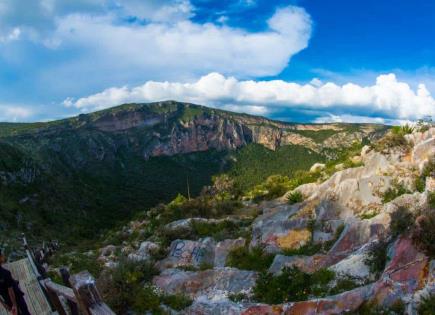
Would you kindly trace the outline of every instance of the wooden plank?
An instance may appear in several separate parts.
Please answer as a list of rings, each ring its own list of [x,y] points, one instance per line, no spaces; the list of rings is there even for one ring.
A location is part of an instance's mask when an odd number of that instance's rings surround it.
[[[45,315],[52,314],[51,306],[49,304],[40,286],[36,275],[28,259],[27,258],[5,265],[6,269],[10,270],[14,278],[19,281],[20,287],[24,294],[25,294],[24,298],[28,306],[29,310],[32,314]],[[0,310],[0,315],[7,314],[5,310]]]

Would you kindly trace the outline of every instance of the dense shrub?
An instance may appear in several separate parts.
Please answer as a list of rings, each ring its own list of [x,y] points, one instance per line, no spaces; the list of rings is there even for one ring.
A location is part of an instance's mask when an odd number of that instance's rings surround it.
[[[160,303],[159,303],[157,294],[153,293],[152,288],[143,286],[148,282],[151,281],[152,277],[158,273],[152,263],[144,262],[136,262],[128,260],[124,260],[119,262],[118,266],[112,270],[104,273],[98,282],[100,289],[104,299],[117,314],[124,314],[129,311],[132,306],[135,311],[141,312],[149,310],[155,312]]]
[[[396,182],[394,182],[391,187],[386,190],[383,194],[382,196],[383,200],[383,203],[387,203],[391,201],[404,194],[411,193],[409,190],[407,190],[405,186]]]
[[[369,266],[370,272],[378,276],[384,271],[386,263],[388,259],[387,253],[388,243],[385,239],[381,239],[376,242],[372,243],[369,249],[367,257],[364,262]]]
[[[117,267],[112,270],[104,272],[98,281],[98,286],[102,294],[104,299],[117,314],[126,314],[132,311],[142,314],[148,312],[155,314],[165,314],[160,305],[163,303],[177,310],[183,309],[191,304],[191,300],[183,295],[167,295],[159,293],[155,288],[150,285],[151,278],[158,274],[158,270],[156,270],[151,262],[138,262],[127,260],[121,260]]]
[[[399,207],[397,210],[390,214],[391,221],[390,222],[390,226],[391,236],[396,237],[403,233],[408,232],[412,229],[414,221],[414,217],[413,215],[407,208],[403,207]]]
[[[414,243],[420,248],[425,251],[427,255],[434,259],[435,255],[435,208],[431,208],[433,209],[428,209],[421,215],[415,220],[415,226],[412,235]]]
[[[273,261],[275,255],[267,253],[263,248],[258,246],[250,249],[246,246],[247,247],[239,247],[234,249],[229,252],[226,262],[226,266],[233,267],[243,270],[264,271],[268,269]]]
[[[432,315],[434,314],[435,306],[435,294],[434,294],[424,297],[423,298],[418,308],[418,314],[421,315]]]
[[[288,195],[287,200],[288,204],[292,205],[303,201],[303,197],[302,193],[298,191],[294,191]]]
[[[334,286],[330,284],[335,280],[335,272],[325,269],[321,269],[311,274],[302,271],[295,267],[288,267],[283,269],[281,273],[275,276],[269,273],[261,273],[253,290],[254,294],[254,299],[260,302],[271,304],[278,304],[293,301],[300,301],[305,300],[312,296],[321,297],[327,296],[333,294],[337,294],[356,287],[357,283],[350,281],[340,283],[338,280],[339,285]]]
[[[372,145],[372,146],[376,151],[381,152],[385,151],[392,148],[401,147],[405,149],[409,149],[409,145],[404,136],[403,132],[396,128],[392,128],[394,129],[379,140],[373,144]],[[398,131],[394,131],[394,130],[398,130],[400,131]]]

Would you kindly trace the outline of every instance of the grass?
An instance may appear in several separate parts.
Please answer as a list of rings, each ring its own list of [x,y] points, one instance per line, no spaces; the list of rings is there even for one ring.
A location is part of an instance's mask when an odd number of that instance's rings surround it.
[[[387,203],[391,201],[404,194],[412,193],[402,184],[397,182],[393,182],[392,187],[389,188],[383,193],[382,198],[383,203]]]
[[[388,244],[387,240],[382,239],[377,242],[373,243],[370,247],[368,253],[365,263],[369,266],[370,272],[378,276],[383,272],[388,259],[387,252]]]
[[[303,201],[303,197],[302,193],[298,191],[291,192],[288,196],[287,200],[288,204],[292,205]]]
[[[263,247],[256,247],[249,249],[249,246],[235,248],[230,251],[227,257],[226,266],[233,267],[243,270],[264,271],[268,269],[272,263],[275,256],[274,254],[270,254],[264,251]]]
[[[435,294],[424,296],[419,306],[418,307],[418,314],[421,315],[433,315],[433,313],[435,309]]]
[[[312,297],[324,297],[333,294],[337,294],[354,288],[358,285],[350,279],[342,282],[338,281],[336,286],[330,286],[331,282],[336,279],[335,272],[325,269],[321,269],[311,274],[303,272],[295,267],[287,267],[279,274],[275,276],[269,273],[261,273],[253,290],[255,300],[259,302],[270,304],[279,304],[289,302],[306,300]]]
[[[396,237],[400,235],[411,231],[414,224],[415,219],[414,216],[407,208],[403,207],[399,207],[397,210],[390,214],[391,221],[390,222],[390,226],[391,236]]]

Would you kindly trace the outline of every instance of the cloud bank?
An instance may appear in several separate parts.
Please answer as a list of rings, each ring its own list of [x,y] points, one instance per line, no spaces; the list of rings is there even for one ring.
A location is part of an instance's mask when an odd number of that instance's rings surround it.
[[[171,99],[183,101],[263,115],[276,108],[287,109],[315,110],[324,120],[335,121],[342,119],[362,121],[365,116],[369,121],[382,122],[386,119],[414,120],[429,116],[435,116],[435,100],[422,83],[415,91],[407,83],[398,81],[394,74],[379,75],[373,85],[365,86],[349,83],[342,85],[338,85],[331,82],[324,83],[316,79],[307,84],[299,84],[280,80],[266,81],[240,80],[217,73],[211,73],[192,83],[168,82],[161,82],[149,81],[140,86],[130,88],[125,86],[110,88],[96,94],[76,100],[70,99],[65,100],[64,105],[75,107],[84,111],[96,110],[130,102],[150,102]]]

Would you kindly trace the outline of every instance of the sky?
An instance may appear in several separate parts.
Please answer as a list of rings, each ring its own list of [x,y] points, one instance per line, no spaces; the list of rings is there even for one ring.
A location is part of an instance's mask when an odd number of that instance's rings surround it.
[[[185,101],[228,110],[266,116],[275,119],[299,122],[369,122],[395,124],[435,116],[435,1],[423,0],[206,0],[0,0],[0,121],[25,122],[59,119],[130,102],[149,102],[167,100]]]

